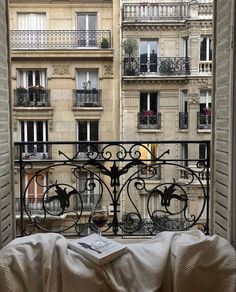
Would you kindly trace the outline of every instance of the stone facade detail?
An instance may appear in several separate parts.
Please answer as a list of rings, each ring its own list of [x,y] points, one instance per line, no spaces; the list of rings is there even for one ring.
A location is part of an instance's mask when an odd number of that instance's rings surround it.
[[[70,65],[68,64],[56,64],[54,65],[53,63],[52,68],[52,75],[60,75],[58,76],[70,75]]]

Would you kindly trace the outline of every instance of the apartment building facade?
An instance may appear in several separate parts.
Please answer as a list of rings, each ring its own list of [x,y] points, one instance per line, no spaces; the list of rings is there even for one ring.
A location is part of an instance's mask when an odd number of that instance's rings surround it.
[[[80,1],[30,1],[10,1],[11,50],[14,141],[30,142],[34,141],[40,144],[24,145],[20,151],[24,160],[42,160],[33,171],[24,169],[22,175],[20,167],[16,165],[16,173],[19,179],[16,180],[15,189],[17,201],[17,208],[19,212],[22,201],[19,194],[26,188],[25,197],[27,206],[35,212],[43,208],[41,200],[45,193],[46,185],[58,181],[69,182],[78,189],[85,189],[85,182],[88,178],[93,181],[90,173],[85,171],[80,174],[82,185],[74,175],[72,166],[48,167],[44,170],[46,160],[60,160],[59,149],[69,158],[82,155],[89,149],[83,145],[47,145],[42,142],[69,141],[94,141],[119,140],[119,33],[117,33],[119,21],[119,3],[108,0]],[[95,204],[97,191],[87,189],[83,196],[83,204],[86,209]],[[37,170],[40,174],[40,178],[34,174]],[[113,48],[118,48],[115,55]],[[23,175],[23,182],[19,181]]]
[[[130,189],[124,188],[118,203],[120,215],[135,211],[134,204],[141,210],[139,216],[148,219],[153,211],[157,209],[165,215],[166,206],[161,206],[161,196],[152,191],[155,185],[162,184],[161,191],[176,178],[181,185],[192,184],[187,187],[188,200],[180,188],[179,198],[169,210],[175,219],[185,209],[188,201],[188,214],[183,215],[200,219],[200,223],[206,221],[206,195],[200,179],[206,187],[206,168],[199,163],[207,157],[207,144],[203,141],[210,140],[211,134],[212,8],[212,2],[194,1],[113,1],[106,0],[74,1],[23,1],[11,0],[10,5],[13,117],[14,141],[27,142],[24,146],[18,146],[17,150],[24,161],[23,166],[15,165],[15,189],[18,215],[22,205],[22,198],[29,215],[40,215],[39,210],[46,209],[46,203],[52,203],[50,191],[58,194],[58,188],[81,193],[83,206],[89,211],[98,202],[102,186],[96,177],[111,185],[112,178],[112,164],[107,162],[107,170],[111,169],[111,174],[98,173],[93,165],[76,172],[74,164],[61,163],[59,167],[55,163],[65,158],[71,160],[84,158],[85,152],[96,152],[101,145],[92,146],[67,144],[52,144],[57,141],[158,141],[137,146],[141,159],[150,159],[161,156],[165,151],[170,151],[168,158],[178,160],[178,165],[167,167],[162,163],[155,167],[147,163],[144,169],[138,171],[148,188],[140,190],[130,183],[130,173],[121,179],[123,184],[128,184]],[[157,144],[166,140],[175,140],[179,141],[200,140],[204,143],[192,144],[185,143]],[[57,216],[66,207],[60,202],[54,202],[57,210],[53,210]],[[191,179],[185,167],[197,170],[199,176]],[[72,202],[74,212],[79,210],[77,199]],[[102,199],[109,204],[109,191]],[[88,220],[89,212],[83,218],[82,223]],[[56,231],[64,224],[62,219]],[[58,224],[57,217],[55,222],[51,219],[54,226]],[[37,161],[37,165],[33,166],[31,161]],[[41,200],[49,195],[48,201]],[[127,197],[127,192],[133,194]],[[189,158],[195,160],[187,162]],[[49,164],[45,168],[46,160]]]
[[[187,140],[198,140],[203,141],[211,139],[211,124],[212,112],[211,107],[212,85],[212,21],[213,5],[212,1],[141,1],[122,0],[122,28],[121,35],[123,47],[122,64],[122,96],[121,111],[122,115],[121,130],[122,140],[131,139],[137,141],[157,141],[157,146],[150,143],[146,145],[149,150],[143,156],[152,155],[157,157],[169,150],[169,154],[164,156],[178,160],[179,167],[160,165],[154,170],[155,174],[148,186],[151,189],[154,183],[169,182],[174,178],[181,184],[188,183],[190,179],[181,166],[188,167],[200,171],[201,167],[200,163],[192,161],[184,161],[190,159],[202,159],[206,157],[207,149],[207,144],[199,143],[192,145],[188,144]],[[205,201],[200,184],[197,180],[188,186],[188,199],[189,213],[196,217]],[[150,198],[146,189],[139,193],[137,204],[142,208]],[[171,210],[174,214],[180,211],[183,205],[177,203]],[[187,141],[185,143],[163,144],[161,142],[170,140]],[[160,204],[160,199],[153,197],[152,205]],[[201,174],[203,181],[206,174],[203,170]],[[143,210],[143,216],[148,217],[147,211]],[[206,218],[206,213],[203,213],[202,219]]]

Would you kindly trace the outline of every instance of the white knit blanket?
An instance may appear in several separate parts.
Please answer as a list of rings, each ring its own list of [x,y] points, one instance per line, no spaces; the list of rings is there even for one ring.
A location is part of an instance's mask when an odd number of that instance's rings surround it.
[[[190,231],[188,232],[162,232],[154,238],[138,243],[130,243],[126,254],[102,266],[97,266],[76,253],[67,248],[68,240],[62,236],[54,233],[44,234],[38,234],[14,240],[0,251],[0,292],[61,292],[110,292],[114,291],[125,292],[152,292],[156,291],[167,292],[235,292],[235,250],[227,241],[218,236],[205,236],[199,231]]]

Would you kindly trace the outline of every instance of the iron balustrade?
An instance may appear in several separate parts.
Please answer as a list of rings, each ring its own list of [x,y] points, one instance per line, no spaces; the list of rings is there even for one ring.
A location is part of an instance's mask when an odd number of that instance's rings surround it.
[[[82,230],[97,231],[91,220],[91,210],[102,203],[109,205],[109,220],[104,229],[104,234],[117,236],[132,235],[154,235],[163,230],[185,230],[198,227],[208,235],[209,227],[209,198],[210,142],[201,140],[195,141],[173,141],[122,141],[45,142],[37,143],[52,149],[53,157],[46,159],[26,159],[24,155],[24,149],[37,142],[15,142],[18,155],[15,160],[15,166],[18,171],[19,191],[18,202],[20,235],[24,236],[33,232],[59,232],[65,234],[84,235]],[[196,156],[200,144],[206,146],[206,157],[201,159]],[[183,145],[188,144],[188,159],[183,158],[179,154]],[[197,206],[190,205],[200,198]],[[88,196],[93,196],[92,200],[88,201]],[[72,149],[77,149],[76,154]],[[83,156],[79,155],[82,150]],[[32,196],[37,199],[31,200]],[[192,200],[194,196],[196,200]]]
[[[182,57],[157,57],[156,55],[149,58],[146,57],[124,58],[123,64],[124,66],[124,76],[147,75],[168,75],[166,76],[173,75],[190,75],[190,58]]]
[[[77,89],[79,90],[74,90],[74,106],[77,107],[99,107],[103,104],[101,103],[102,97],[102,91],[97,89],[85,90],[81,90]]]
[[[10,30],[10,42],[12,50],[21,49],[27,50],[42,49],[52,49],[56,50],[67,49],[84,49],[91,48],[104,49],[111,48],[111,30]]]
[[[188,112],[179,112],[179,129],[188,129]]]
[[[14,95],[15,99],[14,104],[15,107],[46,107],[50,106],[50,90],[44,89],[30,89],[18,88],[14,90]]]
[[[189,18],[189,3],[124,3],[123,6],[123,21],[132,22],[146,22],[153,21],[176,20],[184,20]]]
[[[161,113],[153,113],[149,114],[149,112],[143,113],[138,113],[138,128],[141,129],[161,129]]]
[[[211,129],[211,111],[210,111],[207,113],[198,112],[197,115],[197,128],[200,129],[207,129],[207,130]]]

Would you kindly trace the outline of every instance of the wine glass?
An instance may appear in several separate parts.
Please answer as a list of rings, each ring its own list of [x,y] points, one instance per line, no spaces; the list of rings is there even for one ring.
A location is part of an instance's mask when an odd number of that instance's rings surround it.
[[[104,227],[108,220],[108,207],[106,206],[100,206],[98,207],[97,207],[92,211],[91,218],[92,221],[98,229],[98,237],[94,243],[93,244],[96,248],[100,248],[105,246],[107,244],[106,241],[103,240],[101,234],[101,228]]]

